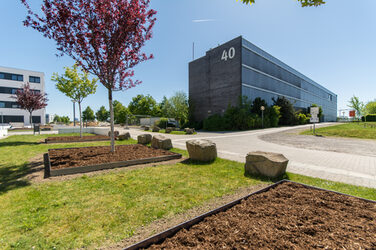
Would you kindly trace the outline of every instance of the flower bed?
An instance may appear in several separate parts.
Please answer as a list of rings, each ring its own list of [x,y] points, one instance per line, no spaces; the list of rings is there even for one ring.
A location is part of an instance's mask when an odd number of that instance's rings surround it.
[[[376,249],[376,202],[358,198],[287,181],[283,181],[270,187],[233,202],[194,219],[130,247],[127,249],[138,249],[142,248],[159,249],[256,249],[262,248],[275,249],[310,249],[314,248],[369,249]]]
[[[156,149],[138,144],[134,144],[132,145],[124,145],[116,146],[115,152],[111,154],[109,146],[86,147],[78,148],[54,149],[49,149],[47,154],[44,155],[45,173],[45,177],[89,172],[106,169],[129,166],[132,165],[141,164],[164,161],[181,158],[181,155],[166,150]]]
[[[95,135],[91,136],[82,136],[84,137],[76,136],[71,136],[53,137],[49,137],[45,139],[45,143],[60,143],[81,142],[100,141],[109,141],[110,139],[110,137],[101,135]]]

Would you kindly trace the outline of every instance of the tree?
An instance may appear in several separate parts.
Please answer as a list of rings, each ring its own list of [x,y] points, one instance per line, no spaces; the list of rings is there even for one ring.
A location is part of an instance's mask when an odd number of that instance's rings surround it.
[[[108,121],[110,115],[109,113],[104,106],[101,106],[99,110],[96,113],[96,117],[98,121],[104,122]]]
[[[279,124],[282,125],[289,125],[287,126],[293,125],[296,123],[295,112],[295,110],[292,104],[288,99],[283,96],[282,97],[278,97],[276,101],[273,97],[274,105],[281,107],[280,108],[280,115]]]
[[[82,117],[81,106],[83,99],[90,95],[96,93],[97,84],[96,86],[97,79],[94,78],[90,81],[88,77],[88,72],[86,71],[82,73],[78,73],[78,65],[76,64],[71,68],[65,66],[65,75],[60,76],[56,73],[54,73],[51,80],[56,82],[56,86],[59,91],[63,93],[73,101],[78,103],[79,108],[80,124],[80,137],[82,137]]]
[[[167,113],[168,117],[175,118],[182,125],[186,123],[188,119],[189,106],[188,105],[188,98],[186,93],[181,91],[182,92],[177,92],[170,98],[168,100],[165,104],[167,111]]]
[[[114,125],[114,115],[112,101],[113,91],[124,90],[134,87],[141,82],[131,80],[134,75],[133,67],[141,62],[153,58],[152,54],[148,56],[141,50],[147,40],[151,39],[155,18],[156,11],[149,9],[149,0],[98,0],[94,1],[88,0],[44,0],[41,8],[43,16],[33,12],[29,5],[27,0],[21,0],[28,10],[28,15],[23,24],[30,27],[42,33],[45,37],[55,40],[60,55],[67,55],[74,59],[84,70],[97,76],[102,84],[107,88],[110,113],[111,131],[111,152],[115,152]]]
[[[321,5],[326,3],[325,2],[324,0],[299,0],[297,1],[301,2],[302,7],[316,6],[316,7]],[[255,3],[255,0],[242,0],[242,2],[246,4],[250,4]]]
[[[125,124],[128,116],[130,115],[130,113],[126,107],[122,105],[123,104],[116,100],[113,102],[114,110],[114,118],[115,124]]]
[[[90,121],[94,121],[95,119],[94,111],[89,107],[91,106],[87,106],[87,107],[82,113],[82,115],[83,121],[87,122]]]
[[[365,107],[365,110],[367,114],[376,114],[376,101],[371,101],[373,102],[368,102]]]
[[[364,103],[360,101],[360,99],[354,95],[350,100],[348,106],[356,111],[356,115],[358,118],[363,115],[364,111]]]
[[[53,122],[55,122],[56,124],[56,122],[60,123],[69,124],[70,122],[70,118],[67,116],[61,116],[55,115]]]
[[[32,119],[32,113],[37,110],[45,108],[47,105],[48,100],[46,94],[30,89],[30,84],[28,83],[24,85],[23,85],[22,89],[18,90],[17,89],[16,95],[15,97],[20,108],[28,111],[30,115],[30,122],[31,126],[33,124]]]
[[[159,105],[158,107],[157,103],[153,97],[149,95],[145,96],[141,94],[136,96],[137,97],[133,97],[131,102],[129,103],[128,108],[130,112],[134,115],[143,115],[156,116],[160,115]]]

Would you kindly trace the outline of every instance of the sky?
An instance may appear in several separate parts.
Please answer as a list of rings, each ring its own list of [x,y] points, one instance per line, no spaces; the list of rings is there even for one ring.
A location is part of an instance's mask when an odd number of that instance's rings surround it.
[[[169,97],[179,90],[188,93],[188,64],[192,59],[192,44],[195,43],[195,58],[204,56],[206,51],[241,35],[254,44],[338,95],[338,109],[346,109],[349,99],[354,95],[366,102],[376,99],[376,0],[328,0],[325,5],[318,7],[302,8],[296,0],[256,0],[255,4],[245,5],[235,0],[151,0],[151,7],[157,11],[157,19],[153,32],[153,38],[147,42],[143,51],[154,54],[154,59],[141,63],[135,67],[135,79],[141,80],[142,84],[127,91],[114,93],[114,98],[126,105],[138,94],[151,95],[159,102],[165,96]],[[72,116],[71,100],[58,91],[51,79],[53,72],[64,73],[63,67],[74,65],[74,61],[68,56],[56,57],[57,50],[55,42],[44,37],[35,30],[23,26],[22,22],[27,14],[24,6],[17,0],[0,0],[1,13],[0,18],[0,66],[11,67],[44,72],[46,88],[49,100],[46,113]],[[96,111],[102,105],[108,106],[106,89],[99,83],[97,93],[84,100],[83,107],[89,106]],[[43,0],[28,0],[33,9],[39,9]]]

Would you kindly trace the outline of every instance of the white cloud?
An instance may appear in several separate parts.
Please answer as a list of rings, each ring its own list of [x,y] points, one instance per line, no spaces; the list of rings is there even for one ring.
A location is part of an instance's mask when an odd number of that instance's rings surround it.
[[[206,22],[212,22],[217,20],[214,19],[196,19],[194,20],[191,21],[195,23]]]

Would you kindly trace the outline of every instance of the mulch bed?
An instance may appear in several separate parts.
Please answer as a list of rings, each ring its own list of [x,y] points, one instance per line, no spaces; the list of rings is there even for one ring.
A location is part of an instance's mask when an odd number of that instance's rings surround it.
[[[45,143],[60,143],[79,142],[98,141],[105,141],[110,140],[110,137],[101,135],[95,135],[91,136],[82,136],[84,137],[76,136],[71,136],[53,137],[49,137],[45,139]]]
[[[274,249],[309,249],[313,248],[334,249],[376,249],[376,204],[368,201],[327,191],[314,189],[295,183],[287,183],[280,184],[266,192],[253,195],[228,210],[206,218],[201,222],[188,229],[182,229],[172,237],[167,239],[159,245],[152,245],[149,249],[257,249],[261,248]]]
[[[101,164],[119,162],[123,162],[133,160],[150,158],[164,156],[175,155],[175,153],[165,150],[160,149],[156,149],[142,145],[138,144],[131,145],[124,145],[116,146],[115,152],[111,154],[109,146],[86,147],[80,148],[54,149],[49,149],[49,156],[51,164],[51,169],[60,169],[77,167],[84,166],[91,166]]]

